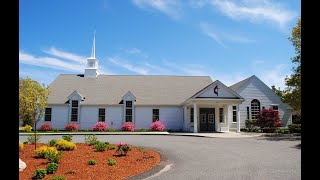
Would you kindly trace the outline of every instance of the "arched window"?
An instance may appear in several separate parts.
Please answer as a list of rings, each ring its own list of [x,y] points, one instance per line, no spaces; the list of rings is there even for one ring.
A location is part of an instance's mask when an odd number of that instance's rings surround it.
[[[256,113],[257,115],[260,111],[260,104],[259,100],[255,99],[254,98],[251,102],[251,119],[255,119],[254,120],[256,119]]]

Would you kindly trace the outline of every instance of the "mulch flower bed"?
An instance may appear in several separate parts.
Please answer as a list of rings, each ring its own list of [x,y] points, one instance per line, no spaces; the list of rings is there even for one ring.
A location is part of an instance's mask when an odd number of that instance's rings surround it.
[[[53,176],[63,175],[68,180],[76,179],[87,180],[103,180],[108,179],[117,180],[126,178],[145,172],[160,163],[160,154],[151,150],[134,147],[128,152],[126,156],[114,156],[116,149],[111,150],[107,150],[103,152],[95,152],[92,146],[85,144],[76,144],[77,149],[72,151],[64,151],[61,159],[59,165],[57,172],[53,174],[47,174],[44,179],[48,180]],[[19,173],[19,179],[24,180],[32,179],[33,174],[37,168],[41,168],[46,169],[46,167],[49,162],[47,159],[37,158],[34,157],[34,145],[30,144],[25,144],[23,149],[19,153],[19,158],[27,164],[27,168],[20,172]],[[110,167],[107,163],[109,157],[116,161],[116,165]],[[95,160],[97,165],[88,165],[88,160]],[[39,147],[46,144],[37,144],[37,147]]]

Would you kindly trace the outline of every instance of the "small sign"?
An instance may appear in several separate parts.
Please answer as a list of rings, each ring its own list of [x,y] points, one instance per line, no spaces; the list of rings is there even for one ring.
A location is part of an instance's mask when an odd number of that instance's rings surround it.
[[[217,84],[214,89],[214,95],[215,93],[218,97],[218,89],[221,89],[217,87],[219,86]]]

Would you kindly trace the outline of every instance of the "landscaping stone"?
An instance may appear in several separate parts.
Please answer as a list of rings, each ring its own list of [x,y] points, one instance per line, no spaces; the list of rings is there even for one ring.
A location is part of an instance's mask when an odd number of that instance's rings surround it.
[[[23,162],[20,158],[19,161],[19,171],[23,171],[27,166],[25,162]]]

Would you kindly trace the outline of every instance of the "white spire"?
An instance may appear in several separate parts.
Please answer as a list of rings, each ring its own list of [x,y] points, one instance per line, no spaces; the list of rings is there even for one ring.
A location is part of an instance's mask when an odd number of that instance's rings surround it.
[[[92,50],[91,57],[95,58],[95,33],[96,33],[94,30],[94,34],[93,43]]]

